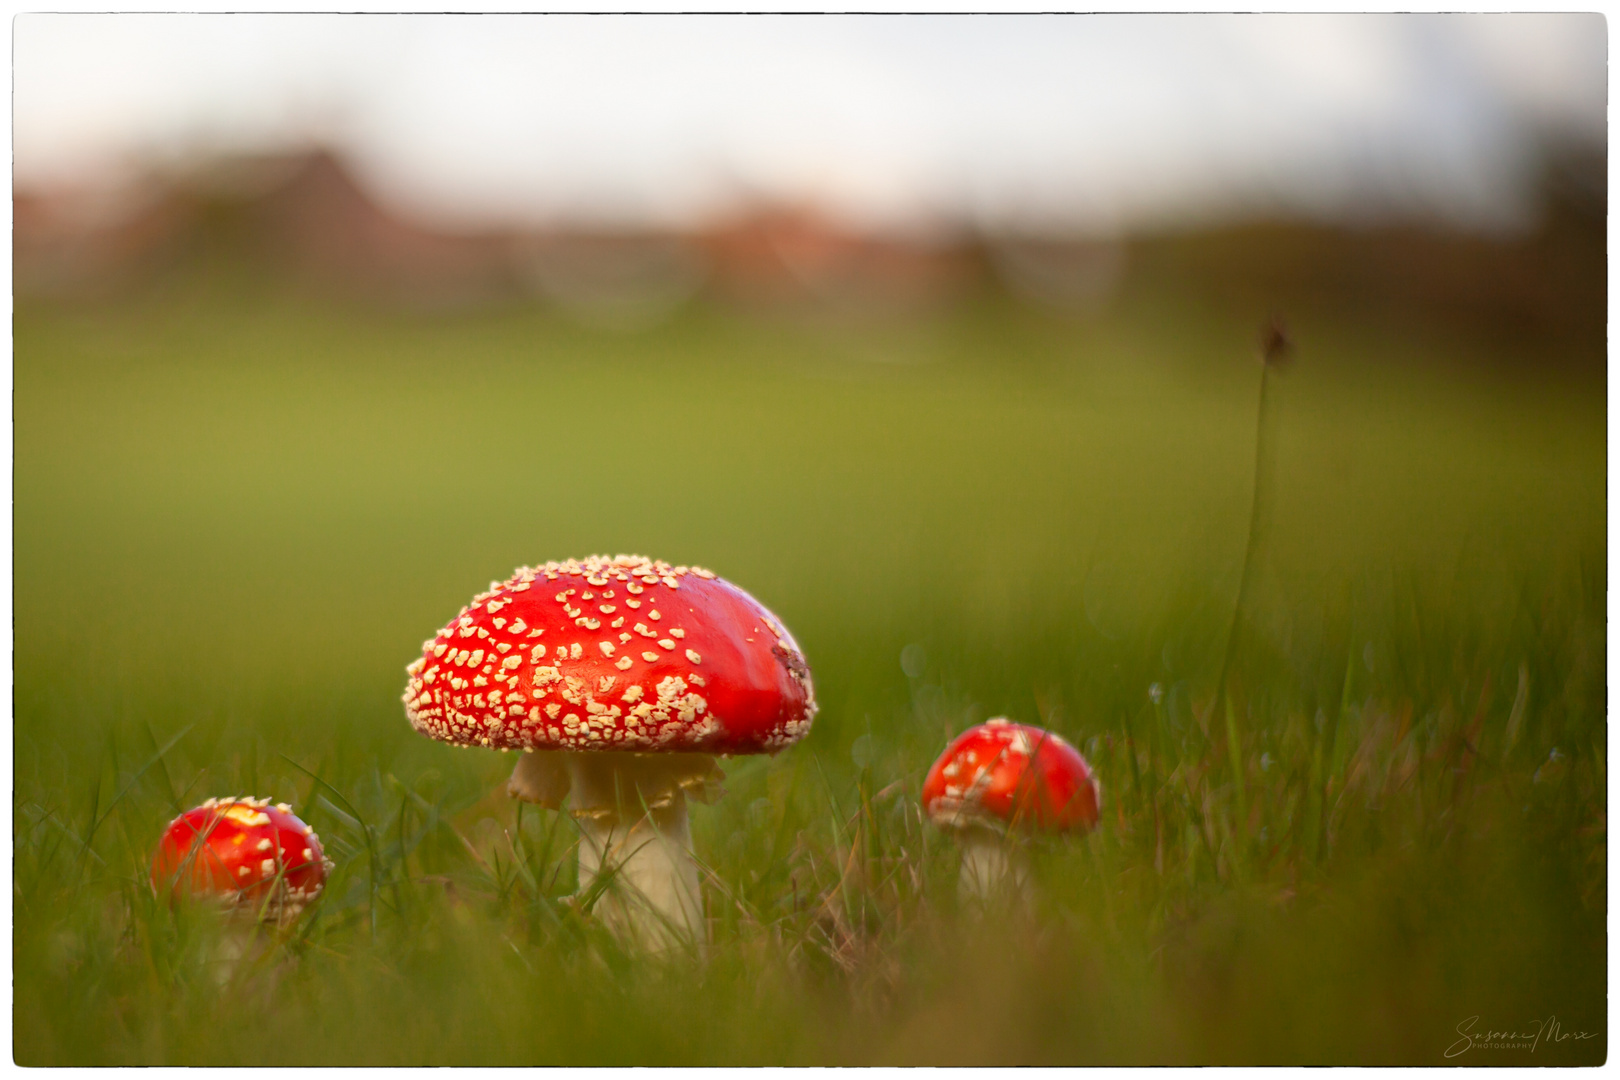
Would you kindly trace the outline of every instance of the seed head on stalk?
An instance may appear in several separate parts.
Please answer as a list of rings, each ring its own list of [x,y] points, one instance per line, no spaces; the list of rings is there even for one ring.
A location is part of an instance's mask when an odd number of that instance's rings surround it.
[[[1273,410],[1269,390],[1273,372],[1284,370],[1293,360],[1293,342],[1283,318],[1274,314],[1262,328],[1257,343],[1262,366],[1257,414],[1256,445],[1250,514],[1239,588],[1225,645],[1211,713],[1224,719],[1227,748],[1237,802],[1239,828],[1243,828],[1247,817],[1241,738],[1236,714],[1228,687],[1234,655],[1252,585],[1253,571],[1264,526],[1269,519],[1275,458],[1271,434]]]

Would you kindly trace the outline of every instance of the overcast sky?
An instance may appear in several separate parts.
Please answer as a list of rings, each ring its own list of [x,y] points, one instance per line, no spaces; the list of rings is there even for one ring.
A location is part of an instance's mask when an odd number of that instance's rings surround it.
[[[742,196],[812,204],[859,223],[903,228],[950,220],[1000,227],[1067,225],[1092,230],[1275,209],[1341,218],[1394,212],[1439,214],[1464,224],[1504,224],[1521,212],[1537,141],[1563,136],[1601,142],[1605,131],[1606,27],[1601,16],[935,16],[823,17],[24,15],[15,21],[14,170],[19,185],[111,178],[134,166],[223,150],[268,150],[319,140],[344,152],[370,187],[401,210],[446,224],[537,221],[568,215],[629,222],[696,222],[722,214]]]

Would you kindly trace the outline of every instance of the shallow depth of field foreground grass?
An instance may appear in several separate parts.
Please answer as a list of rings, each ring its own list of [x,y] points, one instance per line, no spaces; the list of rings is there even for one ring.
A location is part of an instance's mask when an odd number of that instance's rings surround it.
[[[1104,320],[1074,324],[986,299],[921,322],[826,325],[700,310],[646,335],[596,335],[538,310],[395,318],[222,285],[181,285],[101,306],[21,307],[16,320],[14,1055],[21,1063],[867,1063],[1364,1062],[1546,1064],[1605,1059],[1604,413],[1602,380],[1538,361],[1536,344],[1495,345],[1430,327],[1293,315],[1299,359],[1275,384],[1275,479],[1233,667],[1240,771],[1209,711],[1242,565],[1255,432],[1254,323],[1170,294],[1136,293]],[[399,700],[406,662],[473,594],[521,563],[624,551],[709,567],[749,589],[792,627],[813,665],[823,710],[810,737],[776,758],[730,759],[725,799],[693,812],[714,942],[706,958],[624,956],[572,902],[571,822],[500,795],[512,756],[436,745],[408,730]],[[950,734],[997,713],[1049,726],[1081,746],[1105,782],[1104,822],[1092,836],[1039,848],[1032,915],[988,917],[957,909],[954,846],[918,817],[921,776]],[[222,973],[210,912],[158,903],[147,885],[148,854],[167,820],[209,795],[286,799],[319,830],[338,866],[324,898],[287,937],[268,935]],[[1541,1031],[1535,1048],[1469,1046],[1462,1031]]]

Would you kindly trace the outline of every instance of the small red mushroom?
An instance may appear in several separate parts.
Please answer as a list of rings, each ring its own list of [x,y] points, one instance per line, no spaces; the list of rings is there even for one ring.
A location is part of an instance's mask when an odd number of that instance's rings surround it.
[[[333,864],[325,858],[318,836],[284,804],[271,805],[268,799],[228,798],[208,800],[171,821],[160,842],[151,867],[152,886],[159,892],[217,897],[233,905],[262,912],[267,921],[290,922],[318,895]]]
[[[926,775],[922,795],[923,807],[937,826],[958,833],[963,847],[961,883],[966,894],[984,900],[1005,881],[1020,893],[1028,873],[1015,834],[1033,832],[1084,832],[1097,825],[1101,791],[1088,764],[1074,747],[1059,736],[1041,728],[996,718],[969,729],[953,740]]]
[[[580,891],[609,868],[642,910],[632,914],[619,897],[607,904],[609,919],[632,934],[703,939],[699,878],[692,855],[686,799],[711,800],[721,775],[711,755],[774,753],[807,735],[816,711],[813,683],[803,655],[782,622],[744,591],[703,569],[620,555],[526,567],[479,596],[423,647],[423,655],[409,666],[405,703],[408,720],[421,733],[453,744],[525,751],[507,788],[510,795],[557,810],[566,803],[581,827]]]

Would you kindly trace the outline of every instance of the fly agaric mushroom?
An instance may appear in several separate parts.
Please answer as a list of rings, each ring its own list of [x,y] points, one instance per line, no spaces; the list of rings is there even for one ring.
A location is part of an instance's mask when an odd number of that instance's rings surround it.
[[[965,895],[984,902],[1003,886],[1022,896],[1028,869],[1015,833],[1039,831],[1060,832],[1090,830],[1099,818],[1100,789],[1088,764],[1074,747],[1060,737],[1041,728],[996,718],[967,730],[952,741],[927,774],[922,793],[923,807],[937,826],[958,834],[962,845],[961,887]]]
[[[607,921],[629,937],[700,943],[705,937],[697,866],[692,856],[687,800],[712,801],[722,777],[712,755],[775,753],[808,733],[817,708],[809,668],[781,621],[745,592],[705,570],[620,554],[527,567],[473,599],[407,669],[406,713],[418,732],[458,745],[524,751],[508,785],[509,795],[556,810],[566,805],[580,826],[579,873],[581,895],[606,874],[625,889],[603,900]]]
[[[261,912],[267,920],[287,925],[319,894],[333,864],[325,858],[318,836],[284,804],[271,805],[268,799],[230,798],[209,800],[173,820],[164,833],[152,862],[151,881],[155,890],[217,897],[232,905]]]

